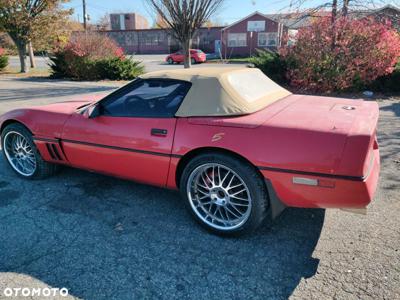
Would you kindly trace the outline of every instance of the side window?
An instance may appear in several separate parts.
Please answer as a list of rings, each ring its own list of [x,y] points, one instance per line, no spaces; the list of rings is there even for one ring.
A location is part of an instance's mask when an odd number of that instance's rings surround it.
[[[132,84],[132,86],[127,88],[105,100],[101,104],[101,110],[103,115],[119,117],[173,117],[175,114],[191,86],[191,83],[177,80],[159,79],[149,79],[145,80],[139,79],[138,81]]]

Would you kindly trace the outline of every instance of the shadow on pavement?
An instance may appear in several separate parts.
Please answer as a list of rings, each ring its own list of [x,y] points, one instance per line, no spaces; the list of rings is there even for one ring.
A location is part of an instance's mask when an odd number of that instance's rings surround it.
[[[66,287],[73,296],[86,299],[137,299],[150,298],[243,299],[248,298],[271,299],[285,299],[290,296],[303,277],[308,278],[315,274],[319,261],[312,256],[323,226],[325,212],[321,210],[288,209],[274,222],[269,222],[254,235],[241,238],[222,238],[209,234],[196,225],[184,209],[178,193],[86,172],[67,168],[55,177],[42,181],[28,181],[17,178],[5,164],[4,160],[0,160],[0,272],[11,272],[28,275],[54,287]]]

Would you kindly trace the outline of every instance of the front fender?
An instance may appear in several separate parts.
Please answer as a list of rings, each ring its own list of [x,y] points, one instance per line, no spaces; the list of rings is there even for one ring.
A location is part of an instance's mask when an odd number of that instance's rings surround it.
[[[6,124],[13,121],[21,123],[31,131],[33,135],[38,136],[52,138],[57,138],[61,137],[63,126],[70,114],[43,111],[32,109],[17,109],[6,113],[0,116],[0,125],[1,131],[5,129]]]

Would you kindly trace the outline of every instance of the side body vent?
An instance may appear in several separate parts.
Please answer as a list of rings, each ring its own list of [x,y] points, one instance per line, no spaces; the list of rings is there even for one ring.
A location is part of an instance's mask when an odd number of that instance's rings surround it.
[[[65,159],[64,154],[63,156],[62,151],[59,147],[59,145],[52,143],[45,143],[47,150],[52,160],[60,161],[64,161]]]

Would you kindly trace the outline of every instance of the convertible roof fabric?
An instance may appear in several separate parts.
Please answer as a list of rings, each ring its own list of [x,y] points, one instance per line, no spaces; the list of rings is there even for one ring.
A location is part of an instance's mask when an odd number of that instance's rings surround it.
[[[221,68],[212,67],[208,68],[202,68],[180,69],[153,72],[140,76],[145,79],[152,78],[162,78],[182,80],[191,82],[192,86],[177,112],[176,116],[180,117],[205,116],[232,116],[248,114],[256,112],[281,99],[291,94],[290,92],[278,85],[262,73],[259,69],[253,68]]]

